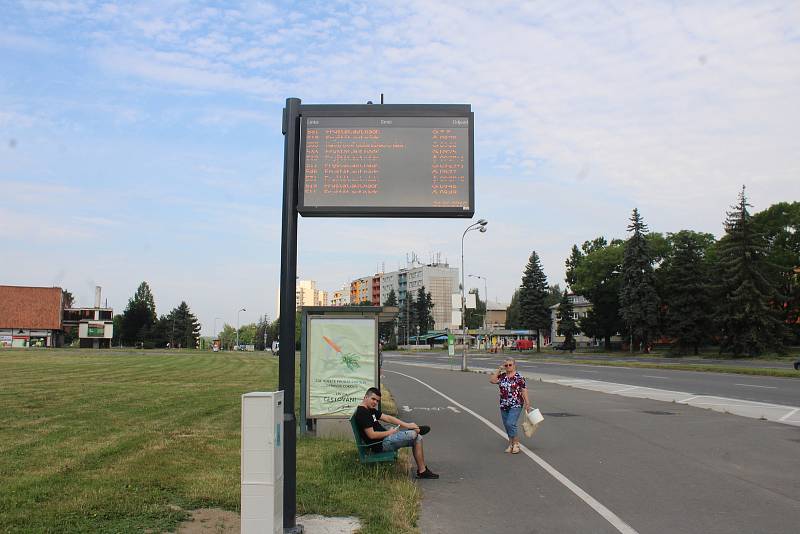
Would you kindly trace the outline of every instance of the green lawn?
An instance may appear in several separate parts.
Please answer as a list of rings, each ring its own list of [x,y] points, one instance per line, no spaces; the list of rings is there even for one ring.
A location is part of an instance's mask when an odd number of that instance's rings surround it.
[[[51,350],[0,350],[0,532],[167,532],[188,516],[186,510],[209,506],[238,511],[240,472],[240,394],[251,391],[269,391],[277,388],[277,359],[262,354],[197,352]],[[395,466],[360,466],[351,441],[301,439],[298,443],[298,513],[360,516],[366,532],[415,532],[419,493],[407,474],[407,459]]]

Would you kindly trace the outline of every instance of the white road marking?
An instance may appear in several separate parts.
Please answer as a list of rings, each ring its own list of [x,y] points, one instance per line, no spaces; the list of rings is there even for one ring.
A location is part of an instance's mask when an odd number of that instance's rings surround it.
[[[796,412],[800,411],[800,408],[797,408],[788,413],[779,419],[779,421],[783,421],[788,419],[789,417],[793,416]]]
[[[643,375],[641,376],[649,378],[662,379],[668,380],[671,378],[667,377],[652,375]]]
[[[599,371],[593,370],[578,370],[578,372],[589,373],[599,373]]]
[[[451,410],[455,413],[460,413],[460,411],[454,407],[452,406],[451,406],[446,407]]]
[[[744,384],[736,383],[733,385],[748,387],[752,387],[770,389],[777,389],[777,387],[771,386],[756,385],[750,384]]]
[[[629,387],[616,390],[608,392],[611,394],[616,394],[627,391],[635,390],[641,388],[638,386],[631,386],[633,387]]]
[[[521,450],[531,459],[593,509],[622,534],[638,534],[638,532],[589,494],[558,471],[547,462],[521,444]],[[506,433],[490,421],[426,383],[412,376],[395,371],[386,371],[403,376],[418,382],[476,418],[498,434],[504,439],[508,439]]]
[[[405,405],[402,408],[404,412],[408,412],[407,413],[412,411],[411,408]]]

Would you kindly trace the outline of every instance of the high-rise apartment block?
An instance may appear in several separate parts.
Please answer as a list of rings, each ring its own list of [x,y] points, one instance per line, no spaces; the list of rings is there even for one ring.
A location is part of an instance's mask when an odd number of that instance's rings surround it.
[[[418,288],[425,287],[425,292],[431,294],[433,305],[432,314],[434,321],[434,329],[439,330],[457,328],[461,325],[452,325],[451,295],[459,292],[459,269],[450,267],[447,263],[432,263],[415,265],[396,271],[381,274],[379,292],[381,305],[385,302],[390,292],[394,290],[401,311],[407,304],[406,299],[409,291],[416,300]]]

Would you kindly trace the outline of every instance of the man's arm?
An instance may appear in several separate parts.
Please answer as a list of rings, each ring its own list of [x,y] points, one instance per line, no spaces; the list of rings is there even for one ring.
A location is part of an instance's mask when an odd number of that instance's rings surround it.
[[[380,419],[381,421],[396,425],[398,425],[402,428],[413,430],[419,430],[419,426],[412,422],[405,422],[397,418],[387,414],[382,413]]]
[[[371,426],[363,429],[366,436],[371,440],[379,441],[397,432],[399,430],[396,428],[392,428],[388,430],[384,431],[375,431]]]

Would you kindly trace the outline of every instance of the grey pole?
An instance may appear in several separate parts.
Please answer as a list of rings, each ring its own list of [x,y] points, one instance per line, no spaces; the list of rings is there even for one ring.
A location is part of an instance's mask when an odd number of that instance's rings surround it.
[[[245,310],[247,309],[243,308],[237,311],[237,321],[236,342],[236,350],[239,350],[239,327],[240,329],[239,313],[242,311],[247,311]]]
[[[478,230],[482,233],[486,233],[486,226],[489,222],[484,219],[481,219],[467,227],[462,235],[461,246],[461,295],[462,311],[461,315],[462,331],[462,360],[461,371],[467,371],[466,327],[465,312],[466,309],[465,304],[464,262],[464,238],[469,231]]]

